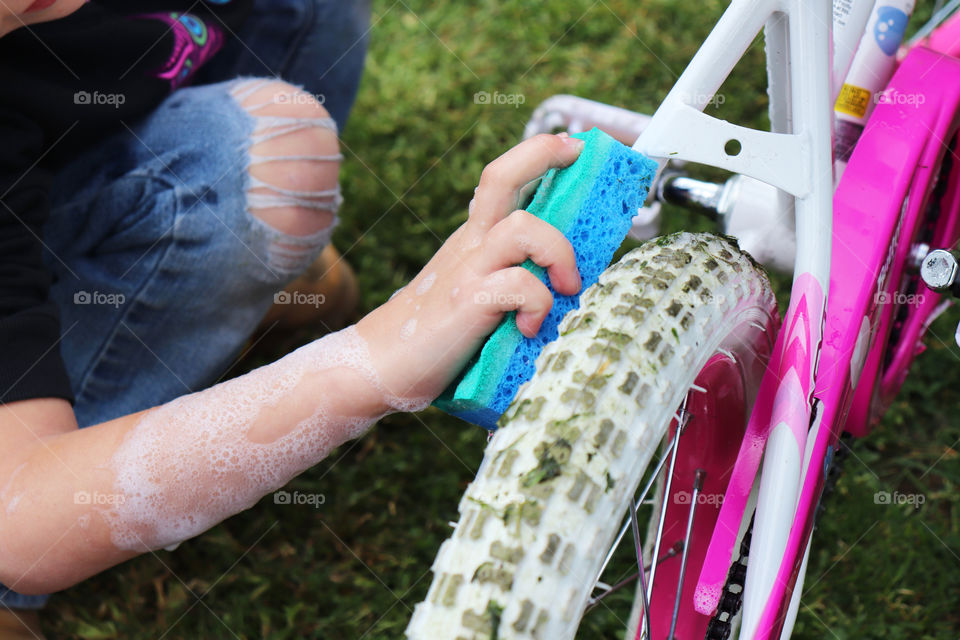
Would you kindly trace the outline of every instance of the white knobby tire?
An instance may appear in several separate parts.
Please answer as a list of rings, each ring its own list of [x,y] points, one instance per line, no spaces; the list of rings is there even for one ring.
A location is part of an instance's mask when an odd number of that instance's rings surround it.
[[[522,387],[487,447],[478,475],[459,504],[460,519],[452,536],[442,544],[432,568],[435,576],[425,601],[417,606],[406,633],[413,640],[535,639],[558,640],[573,638],[601,564],[637,486],[679,406],[708,359],[720,352],[736,351],[746,364],[769,352],[778,321],[775,299],[766,276],[729,239],[709,234],[680,233],[643,244],[609,268],[582,297],[581,308],[568,314],[560,325],[560,338],[546,347],[537,360],[535,377]],[[749,366],[747,388],[756,389],[761,366]]]

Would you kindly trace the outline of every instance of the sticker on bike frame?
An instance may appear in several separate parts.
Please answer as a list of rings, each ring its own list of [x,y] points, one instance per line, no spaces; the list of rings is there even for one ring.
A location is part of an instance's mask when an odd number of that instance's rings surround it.
[[[859,118],[863,117],[867,110],[871,95],[869,90],[850,84],[844,84],[841,90],[834,107],[836,111]]]

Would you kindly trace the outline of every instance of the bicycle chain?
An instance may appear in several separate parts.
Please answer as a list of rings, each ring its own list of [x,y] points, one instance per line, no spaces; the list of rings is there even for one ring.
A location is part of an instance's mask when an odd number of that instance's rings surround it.
[[[731,565],[716,612],[709,622],[704,640],[728,640],[732,630],[732,620],[739,611],[742,605],[744,584],[747,570],[747,563],[754,522],[754,516],[752,518],[740,546],[738,557]]]
[[[745,577],[755,515],[754,513],[741,544],[738,557],[731,565],[716,612],[711,619],[706,630],[705,640],[728,640],[732,631],[732,620],[742,607]],[[822,494],[816,510],[814,527],[825,510],[824,501],[832,492],[842,471],[843,462],[847,458],[852,438],[849,434],[843,433],[830,463]]]

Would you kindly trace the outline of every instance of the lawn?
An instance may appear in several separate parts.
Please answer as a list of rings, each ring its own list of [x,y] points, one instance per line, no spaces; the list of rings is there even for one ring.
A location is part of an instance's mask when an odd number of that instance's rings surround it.
[[[359,99],[343,139],[345,203],[335,241],[359,273],[364,310],[372,309],[410,279],[466,216],[466,207],[483,165],[517,142],[536,104],[556,93],[572,93],[651,113],[727,4],[719,0],[678,1],[574,0],[534,3],[519,0],[433,3],[416,0],[374,0],[371,48]],[[323,494],[322,506],[275,504],[273,496],[172,552],[163,551],[139,558],[54,597],[45,620],[51,638],[400,638],[414,604],[423,598],[430,581],[429,568],[462,493],[480,463],[486,433],[431,409],[419,414],[389,416],[362,439],[345,446],[291,484],[287,490]],[[933,325],[927,351],[919,358],[905,388],[871,439],[857,443],[816,535],[795,636],[801,638],[957,638],[960,625],[960,508],[958,504],[960,419],[960,352],[951,337],[960,315],[952,311]],[[761,40],[721,89],[725,101],[710,112],[739,123],[766,126],[766,99]],[[586,638],[615,638],[620,611],[591,614]],[[279,356],[283,350],[318,334],[284,336],[243,364],[247,366]],[[663,230],[711,228],[709,222],[670,208]],[[876,504],[879,490],[924,496],[922,506]],[[478,104],[473,97],[479,91],[515,96],[508,104]]]

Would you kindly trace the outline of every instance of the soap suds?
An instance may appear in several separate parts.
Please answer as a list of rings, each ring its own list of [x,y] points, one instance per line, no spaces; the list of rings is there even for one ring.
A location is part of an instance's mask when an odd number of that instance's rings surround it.
[[[23,497],[23,494],[19,494],[12,497],[9,501],[7,505],[7,509],[6,510],[8,515],[12,514]]]
[[[417,286],[416,291],[417,296],[421,296],[428,292],[434,283],[436,279],[436,273],[430,273],[424,277],[421,283]]]
[[[517,246],[529,255],[532,255],[538,252],[542,251],[542,244],[535,242],[527,235],[518,235],[515,239]]]
[[[707,612],[713,610],[719,601],[722,591],[722,585],[698,585],[694,595],[695,609],[706,616]]]
[[[5,500],[7,503],[6,511],[8,515],[12,514],[23,497],[22,493],[13,496],[9,498],[6,497],[10,491],[16,478],[26,468],[26,461],[17,466],[17,468],[13,471],[3,489],[0,489],[0,503]]]
[[[352,405],[342,394],[318,395],[314,409],[290,405],[292,394],[305,376],[328,371],[338,380],[351,376],[365,380],[394,411],[415,411],[426,407],[430,399],[401,399],[387,391],[372,363],[366,343],[353,326],[304,346],[278,361],[204,391],[176,399],[149,412],[128,432],[110,461],[115,474],[114,489],[125,498],[100,510],[111,529],[111,539],[117,548],[141,551],[168,547],[195,536],[234,513],[249,508],[265,494],[276,489],[329,454],[340,443],[361,436],[378,418],[344,415]],[[277,412],[297,412],[305,417],[283,434],[270,440],[254,437],[266,423],[272,433],[283,428],[268,421]]]
[[[485,282],[487,286],[495,288],[504,285],[506,282],[506,274],[502,271],[497,271],[487,277]]]
[[[416,318],[410,318],[403,324],[400,330],[400,338],[403,340],[407,340],[412,337],[416,330],[417,322]]]

